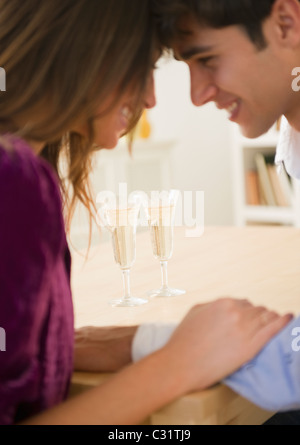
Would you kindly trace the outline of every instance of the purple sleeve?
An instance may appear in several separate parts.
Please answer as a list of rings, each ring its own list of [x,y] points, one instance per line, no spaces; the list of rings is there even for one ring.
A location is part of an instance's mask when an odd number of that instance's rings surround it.
[[[60,225],[60,199],[57,191],[42,172],[42,166],[25,145],[25,149],[9,152],[0,147],[0,327],[5,334],[5,350],[3,350],[3,335],[0,353],[0,424],[13,423],[16,407],[24,401],[35,397],[34,390],[39,381],[39,367],[37,366],[39,349],[38,341],[46,315],[47,295],[47,286],[50,280],[50,273],[62,244]]]

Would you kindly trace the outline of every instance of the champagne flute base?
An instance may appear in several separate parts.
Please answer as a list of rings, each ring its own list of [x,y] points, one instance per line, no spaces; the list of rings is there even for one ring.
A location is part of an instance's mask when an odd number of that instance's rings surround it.
[[[133,307],[142,305],[148,303],[148,300],[146,299],[138,298],[134,297],[130,297],[130,298],[117,299],[113,300],[110,301],[110,304],[115,307]]]
[[[147,292],[148,297],[156,298],[157,297],[169,297],[178,296],[182,295],[186,293],[186,291],[182,289],[169,288],[161,287],[163,288],[151,290]]]

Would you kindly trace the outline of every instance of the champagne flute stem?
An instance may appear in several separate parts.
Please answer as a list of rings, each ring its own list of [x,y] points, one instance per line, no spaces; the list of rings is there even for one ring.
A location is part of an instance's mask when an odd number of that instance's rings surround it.
[[[168,288],[168,282],[167,265],[167,261],[161,261],[160,263],[161,267],[161,271],[162,287],[163,288],[165,289]]]
[[[124,290],[124,294],[123,299],[127,300],[130,299],[131,292],[130,289],[130,269],[122,269],[123,285]]]

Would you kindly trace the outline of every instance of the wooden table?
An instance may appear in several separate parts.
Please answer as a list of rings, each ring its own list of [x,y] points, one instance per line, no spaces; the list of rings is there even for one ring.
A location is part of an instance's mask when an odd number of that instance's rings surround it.
[[[111,307],[107,302],[112,298],[120,297],[122,290],[121,272],[114,262],[111,243],[104,243],[91,250],[88,261],[73,251],[72,282],[75,311],[75,327],[90,325],[100,326],[121,325],[129,325],[155,321],[165,322],[181,320],[189,309],[196,303],[210,301],[222,296],[229,296],[248,299],[255,304],[264,305],[281,313],[292,312],[298,314],[300,310],[300,229],[285,227],[266,227],[251,226],[243,228],[227,227],[214,227],[206,228],[201,238],[186,238],[184,228],[175,228],[174,252],[169,264],[169,285],[186,289],[187,293],[178,297],[154,299],[142,306],[131,308],[121,308]],[[211,425],[224,424],[247,425],[261,424],[273,414],[262,410],[241,397],[221,383],[207,390],[184,396],[150,416],[145,423],[156,425]],[[144,296],[147,290],[160,285],[160,270],[159,263],[152,255],[149,232],[137,234],[137,257],[131,272],[131,281],[132,293],[137,296]],[[74,373],[71,394],[75,393],[100,383],[110,376],[96,373]]]

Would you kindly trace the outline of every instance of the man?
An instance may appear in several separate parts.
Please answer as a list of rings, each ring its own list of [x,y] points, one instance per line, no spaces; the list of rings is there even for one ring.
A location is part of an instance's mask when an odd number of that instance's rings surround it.
[[[300,94],[295,87],[295,67],[300,66],[300,4],[298,0],[153,0],[153,10],[157,20],[159,37],[165,47],[173,50],[175,58],[188,63],[191,80],[191,98],[194,105],[201,106],[211,101],[215,102],[217,107],[228,111],[230,120],[238,124],[245,137],[254,138],[266,133],[281,116],[283,116],[283,130],[277,152],[276,162],[283,163],[289,174],[300,177]],[[300,316],[278,335],[250,362],[223,382],[230,387],[263,408],[273,411],[295,410],[300,408],[300,353],[296,336],[300,334]],[[149,349],[156,348],[155,343]],[[164,341],[160,337],[159,344]]]

